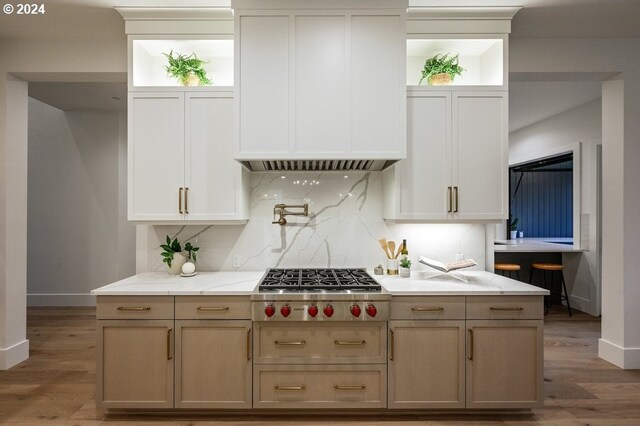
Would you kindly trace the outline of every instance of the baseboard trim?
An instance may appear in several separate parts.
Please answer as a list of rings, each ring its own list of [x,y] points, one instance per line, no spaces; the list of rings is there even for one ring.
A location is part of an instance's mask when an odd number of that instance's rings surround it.
[[[96,302],[96,297],[90,294],[27,294],[27,306],[35,307],[56,306],[95,306]]]
[[[606,340],[600,338],[598,343],[598,356],[603,359],[623,369],[640,369],[640,347],[624,348]]]
[[[29,340],[24,340],[16,344],[7,348],[0,348],[0,370],[7,370],[25,360],[29,358]]]
[[[569,295],[570,303],[571,303],[571,307],[583,312],[587,313],[593,316],[597,316],[598,314],[593,312],[591,308],[591,303],[589,299],[579,296]],[[565,302],[562,303],[565,304]]]

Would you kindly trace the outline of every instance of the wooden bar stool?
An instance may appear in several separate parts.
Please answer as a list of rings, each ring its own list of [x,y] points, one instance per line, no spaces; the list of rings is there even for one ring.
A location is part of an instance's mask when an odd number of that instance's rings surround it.
[[[494,271],[500,271],[500,275],[505,276],[512,278],[512,273],[515,272],[517,280],[520,280],[520,273],[521,267],[519,264],[505,263],[498,263],[494,264]]]
[[[550,291],[550,295],[548,297],[548,301],[545,305],[545,313],[548,312],[548,307],[551,306],[551,296],[560,296],[560,300],[566,300],[569,316],[572,316],[572,311],[571,309],[563,273],[564,266],[562,264],[548,263],[533,263],[531,266],[531,270],[529,282],[532,285],[534,272],[537,270],[542,272],[542,279],[544,288]],[[560,294],[557,293],[553,293],[553,281],[554,273],[556,273],[559,272],[562,286],[560,290]],[[550,286],[547,285],[547,273],[550,277]]]

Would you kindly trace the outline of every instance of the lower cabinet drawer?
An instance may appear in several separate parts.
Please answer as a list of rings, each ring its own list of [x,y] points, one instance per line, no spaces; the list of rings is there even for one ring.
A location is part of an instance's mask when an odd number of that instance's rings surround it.
[[[251,304],[249,296],[177,296],[175,303],[175,313],[176,319],[251,319]]]
[[[517,319],[515,320],[536,319],[543,319],[543,296],[504,296],[468,296],[466,303],[466,320],[472,320],[481,319],[498,320]]]
[[[311,363],[315,364],[362,363],[385,363],[387,347],[386,342],[386,329],[383,322],[374,322],[359,324],[348,323],[348,327],[343,323],[316,323],[310,324],[303,322],[286,324],[278,323],[254,323],[254,363],[283,364],[294,364]]]
[[[253,404],[254,408],[295,408],[299,409],[328,408],[387,408],[387,368],[385,364],[375,365],[360,365],[310,365],[290,366],[268,365],[254,365],[254,389]]]
[[[96,306],[96,316],[98,320],[117,319],[143,319],[147,320],[164,319],[174,319],[174,296],[98,296]]]

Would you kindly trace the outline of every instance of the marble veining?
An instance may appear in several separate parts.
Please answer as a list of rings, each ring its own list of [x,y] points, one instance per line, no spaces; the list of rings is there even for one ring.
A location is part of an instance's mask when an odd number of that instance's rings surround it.
[[[259,271],[271,267],[372,267],[385,262],[385,257],[376,240],[383,238],[400,243],[403,238],[407,239],[415,270],[422,269],[417,260],[421,255],[444,261],[453,261],[458,251],[477,261],[479,270],[484,269],[485,259],[485,224],[403,224],[386,223],[382,218],[382,176],[380,172],[291,172],[287,173],[253,173],[250,188],[250,221],[245,225],[201,225],[161,226],[138,225],[138,236],[145,235],[138,245],[138,272],[164,270],[165,266],[161,261],[159,245],[167,235],[178,238],[183,243],[190,241],[200,246],[197,266],[199,271]],[[276,203],[297,204],[309,203],[309,217],[288,216],[288,225],[282,227],[273,223],[273,208]],[[238,262],[233,264],[234,255]]]

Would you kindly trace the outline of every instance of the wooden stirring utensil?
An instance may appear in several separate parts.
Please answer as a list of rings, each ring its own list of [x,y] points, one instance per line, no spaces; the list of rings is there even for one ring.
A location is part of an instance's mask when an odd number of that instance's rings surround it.
[[[381,247],[385,253],[386,257],[390,259],[391,257],[389,254],[389,248],[386,239],[383,238],[378,240]]]
[[[389,259],[393,259],[395,258],[395,254],[396,244],[394,241],[389,241],[388,244],[388,246],[390,253]]]

